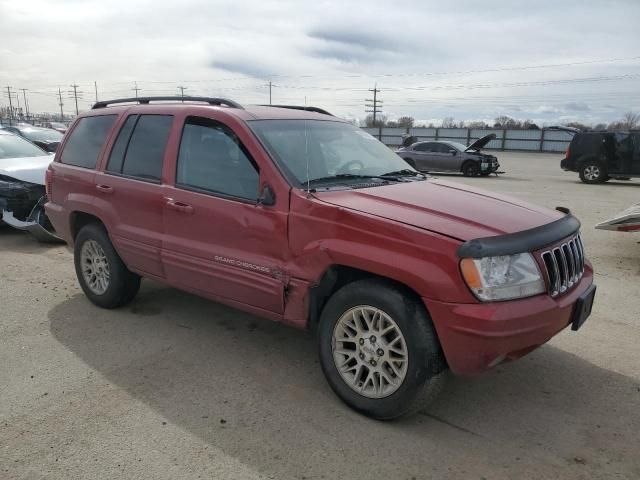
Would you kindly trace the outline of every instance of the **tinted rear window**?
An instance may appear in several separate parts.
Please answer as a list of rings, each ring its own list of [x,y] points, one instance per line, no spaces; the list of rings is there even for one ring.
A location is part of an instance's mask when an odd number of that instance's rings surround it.
[[[118,115],[104,115],[98,116],[85,117],[81,119],[73,130],[65,146],[61,156],[61,162],[67,164],[87,168],[95,168],[99,154],[110,130]]]
[[[121,173],[125,175],[153,181],[160,181],[164,154],[174,116],[162,115],[140,115],[136,123],[124,155],[124,162],[122,166]]]

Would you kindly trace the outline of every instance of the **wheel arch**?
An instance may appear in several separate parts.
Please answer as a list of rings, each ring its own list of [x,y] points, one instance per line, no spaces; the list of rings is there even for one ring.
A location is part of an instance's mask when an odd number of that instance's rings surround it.
[[[408,285],[395,279],[369,271],[342,264],[331,264],[324,272],[317,283],[309,288],[309,297],[308,328],[315,333],[318,325],[320,316],[327,302],[332,295],[341,288],[348,284],[359,280],[368,279],[376,279],[386,283],[399,289],[408,295],[414,298],[424,305],[420,295],[412,288]]]
[[[96,223],[107,229],[104,223],[98,216],[82,211],[77,210],[70,213],[69,225],[71,233],[72,238],[75,242],[75,239],[80,230],[85,226],[92,223]]]

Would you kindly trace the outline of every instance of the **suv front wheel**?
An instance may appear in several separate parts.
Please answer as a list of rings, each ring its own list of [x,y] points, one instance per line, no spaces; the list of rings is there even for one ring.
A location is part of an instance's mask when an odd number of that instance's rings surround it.
[[[596,160],[587,160],[581,164],[579,172],[579,176],[582,182],[589,184],[593,184],[602,183],[608,180],[607,172],[602,163]]]
[[[141,277],[128,270],[113,247],[106,231],[101,225],[93,223],[83,227],[78,234],[74,243],[74,261],[77,277],[82,289],[91,302],[103,308],[115,308],[129,303],[136,295],[140,287]]]
[[[427,406],[440,391],[444,382],[446,365],[432,322],[422,303],[391,284],[376,280],[361,280],[349,284],[339,290],[330,298],[321,315],[318,334],[321,366],[332,389],[349,406],[364,414],[377,419],[391,419],[417,412]]]

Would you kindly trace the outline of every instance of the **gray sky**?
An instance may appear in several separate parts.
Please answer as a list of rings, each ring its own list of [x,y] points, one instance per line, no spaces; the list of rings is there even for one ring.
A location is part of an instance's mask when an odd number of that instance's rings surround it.
[[[133,96],[134,81],[141,88],[140,95],[177,94],[177,85],[186,85],[188,94],[225,96],[243,103],[268,103],[268,81],[273,81],[273,102],[318,105],[342,116],[364,118],[364,100],[376,82],[389,119],[408,114],[420,120],[439,122],[443,117],[491,120],[502,113],[543,123],[576,120],[591,123],[618,119],[626,110],[640,111],[640,1],[509,1],[381,1],[353,2],[329,0],[305,1],[246,0],[242,1],[183,0],[179,1],[0,0],[0,87],[27,88],[31,110],[56,112],[58,87],[62,88],[65,113],[75,110],[67,92],[75,82],[83,93],[80,109],[87,109],[95,97],[93,81],[97,81],[99,99]],[[8,104],[5,88],[0,104]]]

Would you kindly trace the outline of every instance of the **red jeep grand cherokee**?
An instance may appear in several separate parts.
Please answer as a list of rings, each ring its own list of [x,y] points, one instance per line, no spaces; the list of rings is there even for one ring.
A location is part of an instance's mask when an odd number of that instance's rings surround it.
[[[576,330],[589,315],[595,291],[592,268],[585,258],[578,220],[566,210],[552,211],[491,193],[429,178],[415,171],[382,143],[350,124],[316,108],[255,106],[244,108],[230,100],[199,97],[153,98],[101,102],[77,119],[65,137],[47,174],[47,213],[57,232],[73,247],[77,277],[87,297],[99,307],[114,308],[133,300],[144,276],[279,322],[317,331],[321,364],[331,388],[350,406],[374,418],[389,419],[418,410],[437,392],[448,369],[457,374],[474,374],[530,352],[570,324]]]

